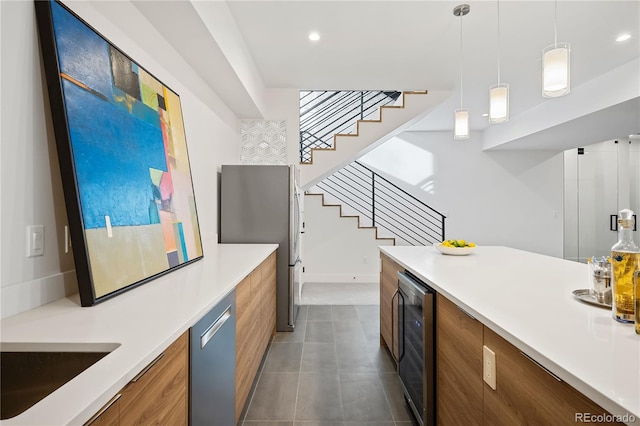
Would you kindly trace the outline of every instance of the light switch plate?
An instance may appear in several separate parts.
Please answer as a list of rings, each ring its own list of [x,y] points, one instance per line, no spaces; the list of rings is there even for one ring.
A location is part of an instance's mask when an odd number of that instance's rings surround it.
[[[27,227],[26,237],[27,239],[26,243],[27,251],[26,255],[29,257],[43,256],[44,252],[44,225],[32,225]]]
[[[486,346],[483,346],[483,380],[494,390],[496,390],[496,360],[495,353],[490,349]]]

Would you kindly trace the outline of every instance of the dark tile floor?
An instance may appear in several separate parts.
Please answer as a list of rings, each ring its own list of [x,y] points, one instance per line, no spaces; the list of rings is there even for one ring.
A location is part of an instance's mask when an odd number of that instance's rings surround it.
[[[412,426],[412,418],[404,401],[401,387],[388,352],[379,345],[379,305],[310,305],[301,307],[295,332],[289,333],[277,333],[270,345],[247,406],[239,424],[248,426]]]

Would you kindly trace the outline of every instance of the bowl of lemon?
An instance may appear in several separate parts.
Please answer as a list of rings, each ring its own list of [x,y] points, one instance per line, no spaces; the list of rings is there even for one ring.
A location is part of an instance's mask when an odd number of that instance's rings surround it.
[[[434,246],[437,250],[446,255],[455,255],[462,256],[471,254],[476,248],[476,244],[465,240],[445,240],[440,243],[435,243]]]

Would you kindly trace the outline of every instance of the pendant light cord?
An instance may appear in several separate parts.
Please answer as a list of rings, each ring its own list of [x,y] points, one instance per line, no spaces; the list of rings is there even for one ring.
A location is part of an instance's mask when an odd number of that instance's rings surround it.
[[[500,79],[501,57],[501,45],[500,24],[500,2],[501,1],[497,0],[497,16],[498,24],[497,22],[498,34],[498,77],[497,82],[499,86],[500,83]]]
[[[554,47],[557,48],[557,0],[555,0],[554,7]]]
[[[463,50],[462,25],[462,21],[463,15],[460,15],[460,107],[462,110],[463,100]]]

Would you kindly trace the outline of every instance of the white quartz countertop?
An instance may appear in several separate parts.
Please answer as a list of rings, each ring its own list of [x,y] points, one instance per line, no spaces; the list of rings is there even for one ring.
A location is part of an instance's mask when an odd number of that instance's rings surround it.
[[[640,335],[635,334],[633,325],[619,323],[612,319],[612,311],[580,302],[572,294],[572,290],[588,288],[588,265],[504,247],[479,247],[469,256],[452,256],[440,254],[434,247],[380,246],[380,250],[498,334],[605,409],[615,415],[632,414],[636,419],[635,424],[640,424]]]
[[[92,307],[81,308],[77,294],[0,321],[1,342],[70,343],[114,343],[120,346],[66,384],[20,415],[1,422],[2,425],[50,425],[83,424],[126,385],[133,377],[211,309],[245,277],[277,248],[276,244],[221,244],[205,248],[204,258]]]

